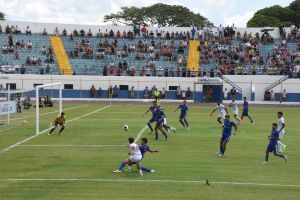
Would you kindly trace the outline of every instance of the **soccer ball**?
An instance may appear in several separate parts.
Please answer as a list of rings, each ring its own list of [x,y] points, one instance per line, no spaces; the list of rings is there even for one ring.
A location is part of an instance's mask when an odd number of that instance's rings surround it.
[[[128,131],[129,130],[128,125],[124,125],[123,127],[124,131]]]

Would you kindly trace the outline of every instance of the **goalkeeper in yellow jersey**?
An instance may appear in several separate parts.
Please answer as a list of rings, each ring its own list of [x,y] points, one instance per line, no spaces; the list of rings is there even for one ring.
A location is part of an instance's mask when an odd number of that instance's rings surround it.
[[[59,126],[57,125],[61,126],[61,128],[59,132],[59,134],[64,130],[65,126],[65,113],[63,112],[62,111],[61,115],[58,116],[53,122],[53,126],[54,126],[50,131],[48,134],[48,135],[52,135],[50,134]]]

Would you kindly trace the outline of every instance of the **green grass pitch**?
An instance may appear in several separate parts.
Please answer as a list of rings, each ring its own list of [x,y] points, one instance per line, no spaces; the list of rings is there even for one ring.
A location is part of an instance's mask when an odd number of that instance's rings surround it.
[[[154,141],[154,134],[149,133],[149,128],[141,136],[149,138],[149,146],[160,151],[156,154],[147,153],[142,163],[147,167],[155,169],[155,174],[144,173],[142,178],[136,172],[116,174],[112,173],[127,156],[128,151],[126,145],[128,137],[136,137],[137,133],[145,126],[145,122],[150,118],[150,114],[143,118],[142,114],[148,108],[150,104],[127,104],[123,103],[111,106],[93,114],[68,123],[62,135],[58,136],[58,130],[52,135],[42,134],[4,152],[2,150],[34,135],[35,127],[34,118],[28,118],[24,124],[19,120],[13,120],[10,127],[0,126],[0,200],[13,199],[62,199],[66,200],[83,199],[207,199],[235,199],[239,200],[280,199],[300,199],[300,155],[299,108],[250,106],[250,111],[255,123],[251,125],[247,118],[239,128],[237,136],[232,136],[224,158],[217,157],[221,128],[216,121],[217,113],[212,117],[208,116],[214,105],[189,105],[188,119],[191,127],[190,131],[185,129],[178,122],[179,113],[174,113],[176,104],[162,105],[166,111],[168,123],[176,127],[178,132],[169,136],[169,141],[164,141],[161,134],[158,142]],[[279,110],[283,111],[287,126],[284,141],[287,146],[288,163],[279,158],[275,158],[272,154],[268,165],[262,164],[268,142],[267,137],[270,132],[272,122],[277,122],[276,114]],[[85,106],[71,109],[84,104],[74,103],[65,103],[66,114],[68,120],[87,114],[107,105],[106,103],[91,103]],[[46,129],[57,114],[52,112],[55,108],[43,109],[41,113],[41,129]],[[34,109],[26,113],[11,116],[15,118],[34,114]],[[129,124],[129,131],[125,132],[122,128],[124,124]],[[203,186],[206,179],[210,181],[210,186]]]

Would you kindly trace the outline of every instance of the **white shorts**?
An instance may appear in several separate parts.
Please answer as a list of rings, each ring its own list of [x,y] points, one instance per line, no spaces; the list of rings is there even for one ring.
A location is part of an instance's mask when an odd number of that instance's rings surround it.
[[[285,135],[285,131],[283,129],[279,134],[279,138],[280,140],[283,139],[284,135]]]
[[[167,121],[166,118],[164,118],[163,125],[167,125]]]
[[[225,115],[227,114],[223,113],[221,114],[219,114],[218,118],[220,118],[225,119]]]
[[[236,115],[238,115],[239,110],[238,112],[238,110],[233,110],[233,114]]]
[[[138,155],[132,155],[129,157],[129,161],[133,163],[137,163],[141,161],[142,157],[142,155],[140,154]]]

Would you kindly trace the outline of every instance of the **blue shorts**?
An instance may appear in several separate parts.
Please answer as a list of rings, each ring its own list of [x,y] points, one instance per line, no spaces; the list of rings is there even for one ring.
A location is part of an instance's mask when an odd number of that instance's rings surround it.
[[[248,116],[249,115],[248,110],[248,109],[244,109],[242,113],[242,116]]]
[[[267,152],[276,152],[277,151],[276,146],[276,144],[269,144],[267,147]]]
[[[182,115],[182,113],[179,118],[181,120],[186,119],[186,115]]]
[[[163,125],[164,120],[162,118],[161,120],[157,120],[156,123],[157,126]]]
[[[231,136],[223,135],[222,134],[221,141],[226,141],[227,144],[230,140]]]
[[[151,118],[148,122],[148,123],[152,123],[155,122],[155,118]]]

